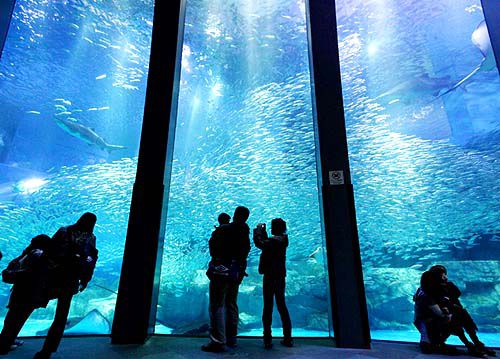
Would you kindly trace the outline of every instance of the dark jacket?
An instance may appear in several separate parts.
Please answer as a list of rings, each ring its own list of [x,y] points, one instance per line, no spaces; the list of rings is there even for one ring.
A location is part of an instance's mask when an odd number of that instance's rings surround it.
[[[277,277],[282,277],[286,276],[286,249],[288,245],[288,237],[286,234],[279,236],[273,236],[268,239],[267,232],[256,229],[253,234],[253,240],[257,248],[262,250],[259,263],[259,273],[265,275]]]
[[[238,223],[232,222],[232,223],[218,227],[216,229],[212,234],[209,243],[210,254],[213,260],[220,261],[223,263],[229,263],[233,260],[237,261],[244,270],[250,249],[249,228],[246,223]]]
[[[21,256],[28,256],[29,265],[30,269],[23,276],[22,280],[18,280],[13,286],[11,295],[7,307],[31,307],[35,308],[46,307],[49,301],[49,282],[48,275],[49,259],[48,254],[50,250],[52,240],[47,236],[40,235],[32,239],[30,245],[26,247]],[[40,251],[35,253],[36,249]]]
[[[51,280],[53,288],[56,296],[62,292],[71,292],[75,295],[78,291],[79,284],[87,285],[92,277],[98,257],[98,252],[95,245],[97,238],[92,234],[75,230],[72,225],[67,227],[61,227],[52,238],[53,242],[51,255],[51,259],[54,263],[54,268]]]

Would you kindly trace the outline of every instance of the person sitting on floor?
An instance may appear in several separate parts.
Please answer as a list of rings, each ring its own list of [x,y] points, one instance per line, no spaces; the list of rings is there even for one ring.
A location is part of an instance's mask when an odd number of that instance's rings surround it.
[[[467,348],[470,355],[477,357],[496,356],[496,351],[486,347],[479,339],[477,335],[478,328],[468,311],[465,309],[460,301],[461,292],[457,286],[452,282],[448,281],[447,270],[443,265],[435,265],[428,270],[437,274],[439,281],[439,285],[436,298],[440,307],[444,312],[448,312],[451,316],[450,328],[451,334],[458,336],[462,342]],[[466,331],[472,341],[471,343],[465,335]]]

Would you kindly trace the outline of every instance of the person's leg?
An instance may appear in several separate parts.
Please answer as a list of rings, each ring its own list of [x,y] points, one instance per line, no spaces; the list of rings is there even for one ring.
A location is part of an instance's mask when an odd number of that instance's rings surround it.
[[[465,308],[460,308],[462,323],[463,321],[463,326],[466,332],[469,336],[476,347],[477,347],[478,351],[482,352],[490,356],[496,356],[496,352],[493,350],[485,346],[479,339],[477,335],[477,330],[478,330],[477,326],[471,316]]]
[[[286,305],[285,298],[285,276],[276,278],[275,285],[275,292],[276,304],[281,318],[283,329],[284,340],[282,344],[289,346],[293,346],[292,336],[291,332],[292,330],[292,326],[290,316]]]
[[[0,334],[0,354],[6,354],[10,349],[23,326],[26,321],[34,310],[34,308],[30,306],[14,306],[9,308],[4,321],[4,325],[2,330]]]
[[[225,341],[224,303],[225,299],[225,282],[219,279],[214,279],[210,281],[209,292],[209,307],[210,327],[209,331],[210,341],[207,345],[202,345],[202,350],[205,351],[215,352],[224,351]]]
[[[53,322],[49,330],[46,338],[41,352],[46,353],[51,353],[56,352],[61,341],[65,328],[67,321],[68,316],[73,295],[71,294],[64,294],[57,298],[57,304],[56,311]]]
[[[229,346],[236,346],[237,338],[237,333],[239,318],[239,311],[237,303],[237,299],[239,287],[239,283],[228,283],[226,288],[227,288],[225,300],[225,309],[226,319],[225,323],[226,335],[226,341]]]
[[[269,349],[272,345],[272,318],[274,295],[274,287],[273,278],[268,276],[264,275],[263,280],[263,300],[264,302],[262,318],[263,328],[264,342],[264,346]]]

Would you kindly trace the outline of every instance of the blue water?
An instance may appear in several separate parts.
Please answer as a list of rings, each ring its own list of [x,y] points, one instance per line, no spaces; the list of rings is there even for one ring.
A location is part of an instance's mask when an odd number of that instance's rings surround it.
[[[462,86],[447,95],[438,97],[481,63],[483,56],[470,38],[484,17],[478,1],[339,1],[338,18],[343,88],[347,127],[366,289],[371,329],[379,332],[379,339],[391,339],[395,330],[412,331],[413,302],[411,298],[423,270],[436,263],[444,264],[449,270],[448,276],[463,290],[462,301],[473,315],[481,332],[496,333],[500,332],[500,282],[500,184],[498,180],[500,152],[500,125],[498,121],[500,80],[497,68],[479,72]]]
[[[481,71],[464,86],[436,100],[438,96],[477,66],[483,57],[471,41],[471,35],[483,18],[478,1],[341,1],[337,3],[343,87],[350,154],[371,328],[379,339],[414,340],[411,297],[425,268],[437,262],[447,265],[450,277],[463,291],[463,302],[474,316],[488,344],[500,329],[499,221],[500,215],[498,98],[500,83],[497,71]],[[220,211],[231,213],[238,204],[251,208],[250,226],[282,216],[289,226],[287,300],[297,335],[328,336],[330,332],[326,275],[318,196],[309,65],[304,1],[265,0],[257,4],[242,0],[222,1],[192,0],[187,5],[177,126],[157,319],[158,332],[180,334],[201,329],[207,322],[208,293],[205,272],[208,256],[207,241]],[[96,232],[100,256],[94,279],[87,290],[75,297],[70,315],[75,323],[96,308],[108,322],[112,321],[138,149],[149,54],[153,6],[151,1],[110,2],[81,0],[68,2],[18,0],[0,67],[0,249],[4,254],[3,266],[26,246],[31,237],[39,233],[53,234],[59,226],[73,223],[83,211],[92,210],[99,216]],[[249,260],[249,277],[244,280],[239,297],[241,334],[261,333],[261,277],[257,274],[258,251],[253,247]],[[86,126],[109,144],[128,147],[109,152],[63,129],[63,122]],[[35,334],[45,329],[54,312],[54,306],[35,312],[23,334]],[[0,307],[7,302],[9,286],[0,284]],[[280,333],[280,318],[274,317],[275,335]]]

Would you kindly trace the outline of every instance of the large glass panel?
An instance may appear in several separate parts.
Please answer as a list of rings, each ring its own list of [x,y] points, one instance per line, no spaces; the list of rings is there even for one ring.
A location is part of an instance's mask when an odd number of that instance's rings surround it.
[[[373,338],[418,341],[419,337],[413,326],[413,296],[423,271],[435,263],[444,264],[448,269],[449,278],[463,291],[461,299],[478,324],[481,338],[491,345],[499,345],[500,319],[500,236],[500,183],[499,179],[500,124],[498,120],[500,82],[479,0],[403,0],[337,0],[337,5],[343,88],[351,159],[367,297]]]
[[[2,269],[26,247],[32,237],[40,233],[52,234],[61,226],[74,223],[84,211],[94,211],[98,218],[96,233],[99,258],[93,280],[85,291],[74,298],[70,315],[70,334],[109,333],[115,303],[132,188],[136,169],[136,158],[142,121],[152,21],[153,5],[151,1],[133,0],[114,2],[103,0],[86,1],[18,0],[0,65],[0,248],[4,255]],[[22,331],[23,335],[44,334],[54,314],[54,302],[46,309],[35,312]],[[9,285],[0,284],[0,319],[2,323],[9,294]]]
[[[175,149],[157,319],[159,323],[156,333],[201,334],[208,329],[208,280],[205,273],[209,259],[208,240],[221,211],[232,215],[236,205],[246,205],[251,211],[248,224],[253,227],[259,222],[267,222],[269,229],[271,218],[282,217],[287,221],[290,240],[287,256],[287,301],[294,327],[294,335],[329,336],[328,290],[323,251],[318,193],[304,0],[266,0],[257,2],[244,0],[188,0],[187,7]],[[262,295],[262,278],[257,271],[259,251],[252,246],[247,277],[241,285],[238,300],[240,312],[240,335],[261,335]],[[280,335],[281,322],[275,312],[274,335]]]

